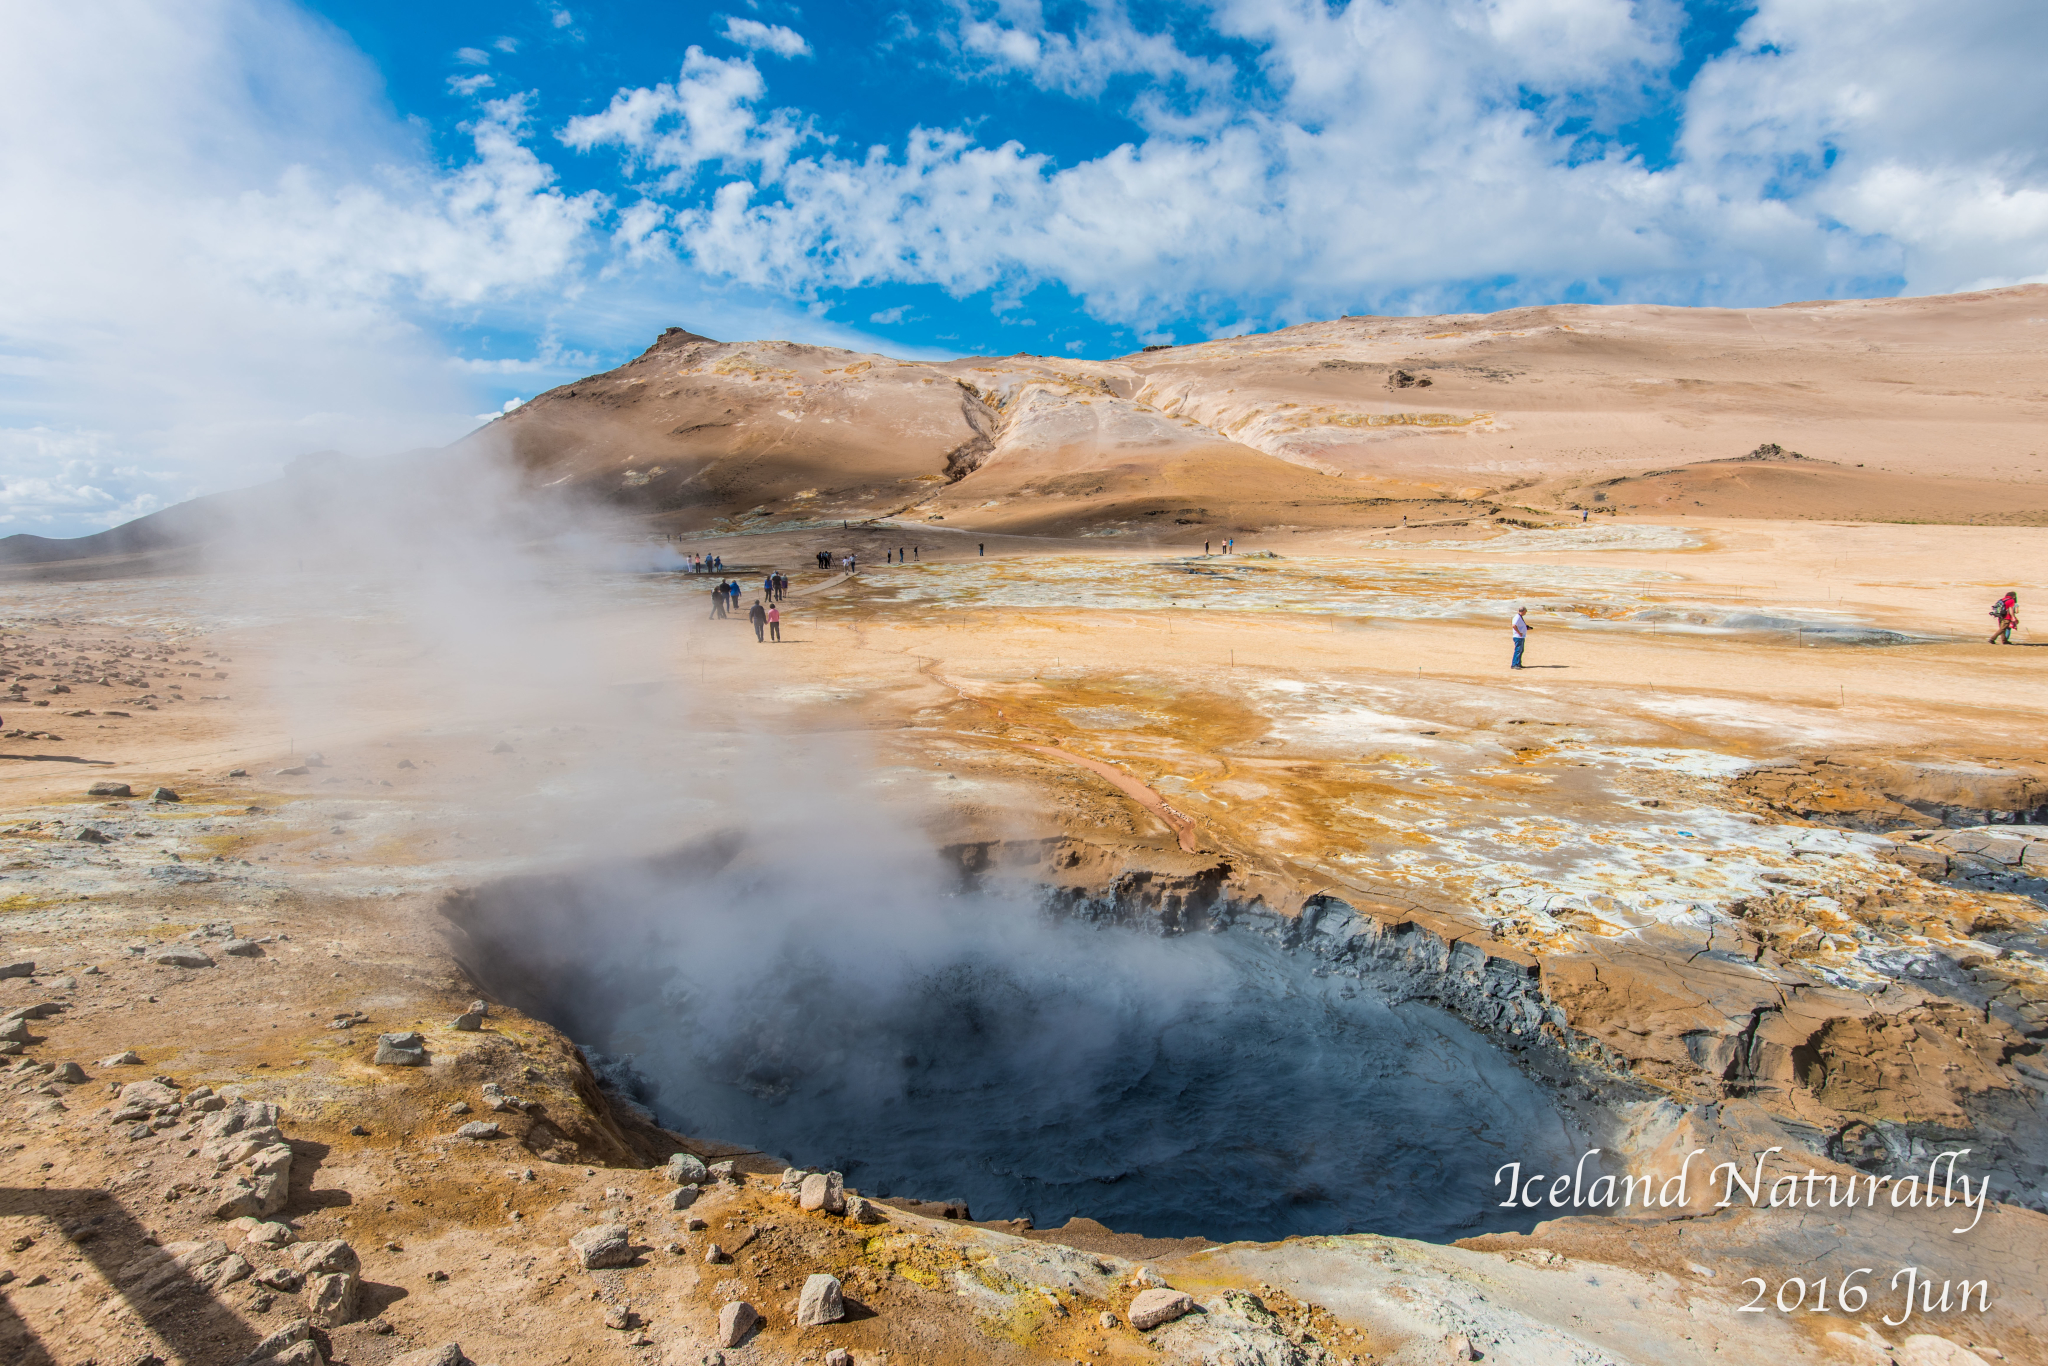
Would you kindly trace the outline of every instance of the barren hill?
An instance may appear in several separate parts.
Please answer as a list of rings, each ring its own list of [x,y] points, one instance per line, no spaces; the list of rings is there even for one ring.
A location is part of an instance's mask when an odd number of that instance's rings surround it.
[[[973,529],[1044,533],[1181,526],[1181,535],[1226,534],[1227,523],[1342,525],[1435,500],[1466,503],[1522,489],[1521,501],[1739,515],[2048,521],[2041,428],[2048,415],[2048,286],[2026,286],[1951,297],[1795,304],[1750,310],[1568,305],[1428,318],[1354,317],[1095,362],[1024,355],[926,364],[787,342],[721,343],[673,328],[633,363],[547,392],[470,439],[504,443],[539,485],[583,488],[692,530],[897,515]],[[1770,442],[1811,457],[1796,477],[1749,468],[1738,478],[1671,468],[1738,457]],[[1660,468],[1660,480],[1614,488],[1595,503],[1587,490]]]

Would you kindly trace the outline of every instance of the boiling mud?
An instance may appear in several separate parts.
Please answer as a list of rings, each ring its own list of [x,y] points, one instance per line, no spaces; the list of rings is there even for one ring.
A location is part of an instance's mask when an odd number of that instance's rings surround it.
[[[1439,1240],[1530,1224],[1497,1206],[1491,1177],[1502,1163],[1521,1160],[1527,1170],[1554,1169],[1583,1151],[1546,1095],[1490,1043],[1447,1013],[1419,1004],[1393,1004],[1352,979],[1311,976],[1310,965],[1246,932],[1163,939],[1077,923],[1043,928],[1029,960],[979,947],[887,986],[793,955],[780,963],[774,988],[733,995],[730,982],[693,981],[683,968],[658,998],[621,1010],[595,1048],[620,1063],[630,1086],[672,1129],[756,1146],[795,1165],[840,1169],[865,1194],[968,1200],[977,1219],[1027,1217],[1043,1228],[1085,1214],[1121,1231],[1234,1240],[1361,1230]]]

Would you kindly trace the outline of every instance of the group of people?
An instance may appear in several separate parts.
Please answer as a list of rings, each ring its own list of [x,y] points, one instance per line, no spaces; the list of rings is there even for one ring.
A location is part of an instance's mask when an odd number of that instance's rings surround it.
[[[765,599],[772,604],[786,599],[789,582],[788,577],[777,571],[766,575],[762,582],[762,588]]]
[[[696,574],[722,572],[723,568],[722,557],[702,554],[691,554],[687,559],[685,572]]]

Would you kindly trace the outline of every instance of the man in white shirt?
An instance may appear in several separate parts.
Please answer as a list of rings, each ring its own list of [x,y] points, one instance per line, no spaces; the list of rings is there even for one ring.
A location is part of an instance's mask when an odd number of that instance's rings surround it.
[[[1518,607],[1511,621],[1511,628],[1514,642],[1511,668],[1518,669],[1523,667],[1522,661],[1526,640],[1530,630],[1526,620],[1526,608]]]

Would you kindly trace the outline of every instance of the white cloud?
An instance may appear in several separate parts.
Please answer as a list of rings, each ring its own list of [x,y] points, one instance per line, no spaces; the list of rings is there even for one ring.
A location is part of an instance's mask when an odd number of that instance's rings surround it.
[[[513,54],[517,52],[520,45],[518,38],[507,36],[501,36],[493,41],[492,46],[499,51],[509,54]]]
[[[876,324],[891,325],[900,323],[908,310],[908,306],[900,305],[888,309],[875,312],[870,315],[869,321]]]
[[[767,51],[784,58],[792,58],[809,55],[812,49],[800,34],[784,26],[766,24],[756,20],[735,17],[727,20],[723,34],[728,40],[751,49]]]
[[[456,50],[455,57],[457,61],[471,65],[488,65],[490,61],[489,52],[469,46]]]
[[[490,75],[480,73],[468,76],[450,76],[445,83],[451,92],[467,97],[475,94],[481,90],[493,87],[496,83]]]
[[[128,515],[148,502],[269,477],[287,457],[328,446],[369,454],[451,439],[467,428],[474,383],[445,366],[431,329],[444,317],[475,319],[534,297],[571,297],[602,200],[561,192],[527,145],[521,98],[490,102],[468,128],[472,151],[452,168],[437,167],[388,113],[379,74],[323,23],[255,0],[203,0],[171,10],[141,2],[15,13],[0,53],[0,126],[37,132],[0,141],[0,356],[0,473],[9,489],[0,511],[71,535]]]
[[[1876,9],[1844,0],[1764,0],[1733,52],[1711,61],[1679,105],[1664,90],[1685,16],[1670,0],[1403,0],[1332,8],[1319,0],[1221,0],[1206,16],[1218,34],[1257,53],[1256,85],[1222,59],[1189,56],[1167,30],[1141,32],[1118,5],[1098,5],[1060,26],[1033,0],[966,3],[946,48],[973,78],[1016,77],[1074,96],[1112,91],[1147,136],[1088,159],[1060,164],[1020,141],[987,147],[964,129],[913,128],[900,145],[852,155],[812,138],[802,111],[768,106],[765,83],[749,62],[715,70],[695,55],[677,85],[619,92],[606,115],[570,125],[572,146],[614,142],[643,165],[675,167],[676,241],[701,268],[764,288],[795,292],[901,282],[1012,297],[1045,280],[1075,291],[1098,316],[1142,327],[1185,316],[1212,328],[1255,304],[1284,319],[1345,309],[1458,307],[1479,287],[1505,302],[1608,294],[1689,302],[1753,301],[1873,288],[1898,275],[1919,292],[2029,277],[2048,267],[2048,166],[2033,147],[2033,131],[2048,124],[2048,85],[2028,74],[2048,13],[2018,0],[1990,0],[1963,20],[1932,0],[1898,0]],[[1657,169],[1598,137],[1658,111],[1678,120],[1677,161]],[[678,114],[687,88],[708,108],[703,119]]]
[[[602,113],[570,119],[559,136],[565,144],[581,152],[612,144],[624,150],[631,165],[670,171],[662,186],[671,191],[691,184],[701,166],[714,161],[740,169],[758,167],[773,175],[803,136],[802,124],[793,114],[775,113],[762,120],[750,107],[765,94],[766,84],[751,60],[714,58],[691,46],[675,83],[619,91]]]

